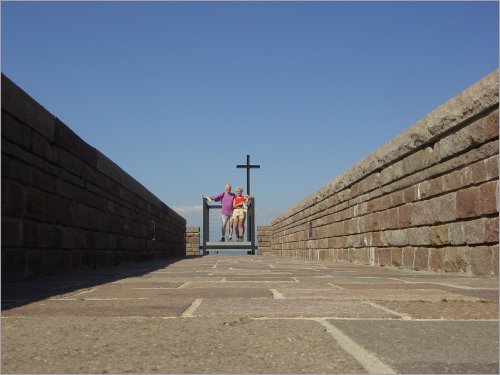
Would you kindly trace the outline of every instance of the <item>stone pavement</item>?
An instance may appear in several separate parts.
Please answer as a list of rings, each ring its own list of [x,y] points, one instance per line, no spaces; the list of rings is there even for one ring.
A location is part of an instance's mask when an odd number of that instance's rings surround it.
[[[61,274],[37,279],[2,284],[2,316],[1,325],[2,373],[189,373],[194,374],[231,373],[279,374],[332,373],[499,373],[498,279],[467,277],[457,274],[443,274],[265,256],[227,255],[210,255],[203,257],[122,265],[110,268]]]

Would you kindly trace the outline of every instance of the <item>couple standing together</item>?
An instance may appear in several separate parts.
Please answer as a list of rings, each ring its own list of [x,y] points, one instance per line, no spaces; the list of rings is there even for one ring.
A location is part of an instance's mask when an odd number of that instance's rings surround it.
[[[232,242],[232,238],[233,228],[236,235],[236,242],[242,242],[244,233],[244,224],[246,216],[247,207],[250,203],[251,195],[242,196],[243,190],[240,186],[236,188],[236,194],[232,193],[230,184],[226,184],[224,192],[210,198],[216,202],[221,201],[222,207],[222,237],[220,242],[225,242],[225,236],[227,224],[229,220],[229,233],[228,242]]]

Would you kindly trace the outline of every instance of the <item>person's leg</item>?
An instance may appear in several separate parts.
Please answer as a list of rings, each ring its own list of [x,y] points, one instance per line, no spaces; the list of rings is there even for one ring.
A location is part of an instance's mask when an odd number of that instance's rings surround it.
[[[238,229],[239,223],[239,218],[236,216],[234,216],[233,219],[233,225],[234,231],[238,240],[239,237],[239,233]]]
[[[224,241],[225,239],[226,228],[228,220],[228,217],[224,215],[221,216],[222,224],[222,229],[221,227],[222,236],[221,241]]]
[[[240,218],[239,221],[239,233],[241,241],[243,241],[244,233],[244,226],[245,218]]]
[[[229,220],[229,241],[232,241],[233,229],[233,220],[232,215]]]

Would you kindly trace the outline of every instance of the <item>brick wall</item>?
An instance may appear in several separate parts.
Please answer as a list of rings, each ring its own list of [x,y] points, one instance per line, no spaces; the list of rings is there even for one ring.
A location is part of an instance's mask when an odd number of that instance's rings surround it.
[[[257,233],[258,251],[260,255],[270,255],[271,253],[272,226],[258,226],[257,229]]]
[[[368,156],[350,169],[273,220],[271,224],[272,229],[271,254],[275,255],[358,263],[418,270],[446,271],[480,275],[498,275],[498,72],[497,70],[435,110],[420,121]]]
[[[99,151],[85,143],[68,127],[47,111],[2,74],[2,279],[8,279],[80,268],[115,264],[125,261],[137,261],[165,257],[185,256],[185,220],[156,197]]]
[[[200,242],[200,227],[186,227],[186,256],[199,256],[200,254],[200,248],[199,250]]]

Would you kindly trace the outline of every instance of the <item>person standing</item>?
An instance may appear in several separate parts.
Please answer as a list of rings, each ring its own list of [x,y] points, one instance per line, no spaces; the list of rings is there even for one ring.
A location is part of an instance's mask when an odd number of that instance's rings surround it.
[[[220,242],[225,242],[226,227],[229,221],[229,231],[228,242],[232,242],[233,224],[232,226],[233,204],[235,194],[231,192],[231,184],[225,184],[225,191],[215,196],[209,197],[213,200],[217,202],[221,201],[222,207],[221,214],[222,228],[222,236]]]
[[[233,219],[234,231],[237,237],[237,242],[242,242],[244,234],[244,224],[246,216],[246,210],[247,212],[246,206],[250,203],[249,199],[253,197],[249,195],[245,196],[242,196],[243,190],[241,187],[236,187],[236,195],[233,201]]]

